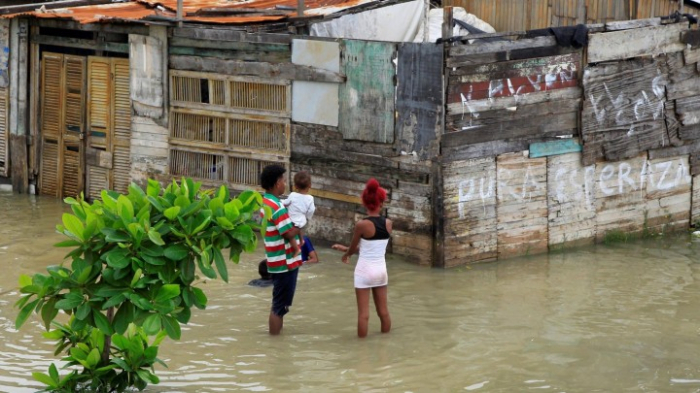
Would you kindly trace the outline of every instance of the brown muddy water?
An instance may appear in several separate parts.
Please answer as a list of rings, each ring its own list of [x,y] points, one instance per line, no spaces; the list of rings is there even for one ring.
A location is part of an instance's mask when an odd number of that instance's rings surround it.
[[[380,335],[378,318],[372,315],[368,339],[356,339],[352,267],[340,263],[340,255],[328,249],[319,250],[321,262],[300,271],[297,296],[281,337],[269,337],[266,332],[271,289],[249,287],[246,282],[255,277],[262,251],[244,257],[240,265],[230,268],[231,282],[211,281],[203,285],[211,303],[206,310],[193,312],[192,323],[183,328],[181,342],[163,341],[159,355],[170,367],[156,369],[162,383],[148,387],[148,392],[306,391],[373,392],[513,392],[534,391],[557,392],[699,392],[700,384],[700,244],[684,234],[671,237],[581,249],[445,271],[418,267],[392,257],[388,262],[390,279],[389,299],[394,328],[390,334]],[[34,392],[42,387],[31,378],[31,371],[45,371],[53,358],[51,345],[43,339],[37,317],[18,331],[14,329],[17,276],[37,272],[60,261],[65,251],[51,247],[63,238],[53,231],[66,207],[55,199],[0,193],[0,264],[0,392]]]

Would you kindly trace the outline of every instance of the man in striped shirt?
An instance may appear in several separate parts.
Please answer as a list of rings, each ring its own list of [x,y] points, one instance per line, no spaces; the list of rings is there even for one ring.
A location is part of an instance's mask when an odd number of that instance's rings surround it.
[[[264,168],[260,176],[261,186],[266,192],[263,197],[263,203],[271,209],[272,215],[269,220],[263,220],[264,241],[268,272],[272,275],[273,283],[273,290],[272,305],[269,320],[269,333],[276,336],[281,332],[283,325],[283,318],[291,306],[295,292],[299,267],[302,263],[299,246],[297,242],[298,228],[294,226],[284,206],[279,198],[286,190],[285,168],[279,165],[269,165]]]

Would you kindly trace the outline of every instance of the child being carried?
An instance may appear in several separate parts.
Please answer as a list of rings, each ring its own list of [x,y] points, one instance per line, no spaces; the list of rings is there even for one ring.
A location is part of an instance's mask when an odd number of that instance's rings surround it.
[[[304,239],[305,234],[304,229],[312,218],[315,211],[314,197],[309,194],[311,186],[311,177],[306,171],[300,171],[294,175],[294,184],[295,192],[291,192],[287,199],[282,201],[283,205],[286,207],[291,220],[296,227],[300,229],[299,238]]]

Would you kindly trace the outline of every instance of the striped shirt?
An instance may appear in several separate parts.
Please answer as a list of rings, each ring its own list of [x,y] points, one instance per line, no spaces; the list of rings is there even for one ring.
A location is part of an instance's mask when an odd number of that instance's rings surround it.
[[[293,256],[294,252],[289,241],[282,236],[285,233],[293,228],[293,224],[288,214],[287,210],[277,197],[266,192],[263,197],[263,203],[269,207],[273,213],[271,218],[267,221],[263,223],[265,229],[264,242],[267,261],[267,265],[269,273],[282,273],[293,270],[302,265],[301,255]]]

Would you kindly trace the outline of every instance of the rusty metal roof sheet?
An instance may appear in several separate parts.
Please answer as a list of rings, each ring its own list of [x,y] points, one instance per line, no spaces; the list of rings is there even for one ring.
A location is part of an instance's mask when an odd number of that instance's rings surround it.
[[[274,21],[281,21],[291,17],[296,18],[297,0],[247,0],[234,2],[226,0],[183,0],[183,22],[190,22],[225,24],[250,24]],[[19,16],[33,16],[39,18],[62,18],[71,19],[83,24],[105,22],[112,20],[127,21],[135,21],[157,17],[164,18],[176,18],[177,0],[128,0],[119,3],[52,9],[40,8],[32,11],[0,16],[6,18],[11,18]],[[381,0],[306,0],[304,16],[308,17],[322,15],[328,15],[360,5],[376,3]]]

